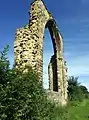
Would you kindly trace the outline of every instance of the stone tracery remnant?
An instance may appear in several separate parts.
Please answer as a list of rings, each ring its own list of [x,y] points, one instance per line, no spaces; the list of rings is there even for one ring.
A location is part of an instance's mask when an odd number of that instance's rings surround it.
[[[67,81],[68,77],[67,76],[67,70],[64,59],[63,54],[63,39],[59,31],[56,23],[52,15],[49,13],[42,0],[33,0],[35,1],[31,4],[31,8],[29,14],[30,14],[30,18],[29,23],[25,26],[19,29],[17,29],[16,35],[16,39],[14,45],[15,63],[15,67],[18,69],[25,68],[25,66],[32,66],[33,69],[37,71],[40,77],[40,81],[42,81],[43,71],[43,44],[44,32],[46,27],[48,28],[50,33],[53,45],[54,50],[54,54],[51,58],[48,68],[49,80],[49,90],[48,94],[50,94],[49,96],[52,100],[52,98],[62,105],[66,104],[67,102],[67,85],[68,87]]]

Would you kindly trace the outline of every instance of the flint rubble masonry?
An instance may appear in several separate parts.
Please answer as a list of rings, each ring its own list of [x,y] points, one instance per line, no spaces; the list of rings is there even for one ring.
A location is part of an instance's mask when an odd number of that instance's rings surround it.
[[[29,13],[30,17],[29,23],[25,26],[21,28],[17,29],[15,42],[14,43],[14,49],[15,63],[15,67],[20,70],[20,69],[24,68],[25,71],[26,67],[26,66],[30,66],[39,74],[40,82],[42,82],[43,78],[43,51],[44,33],[46,26],[48,28],[50,33],[53,45],[54,51],[54,55],[52,55],[50,62],[48,66],[49,80],[49,91],[47,92],[48,96],[50,99],[55,101],[62,105],[66,105],[67,101],[67,90],[68,84],[67,80],[68,80],[67,72],[67,68],[64,60],[63,53],[63,39],[59,31],[56,23],[53,17],[49,12],[45,6],[42,0],[36,0],[31,4],[31,8]]]

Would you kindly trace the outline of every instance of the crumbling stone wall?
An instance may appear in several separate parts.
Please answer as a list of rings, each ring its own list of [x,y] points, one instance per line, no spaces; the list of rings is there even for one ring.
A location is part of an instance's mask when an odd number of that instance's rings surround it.
[[[55,91],[61,96],[57,98],[61,103],[62,104],[66,104],[67,98],[65,100],[65,94],[67,94],[67,81],[65,75],[64,69],[65,69],[64,63],[63,50],[63,40],[61,35],[59,31],[56,23],[52,15],[49,13],[44,4],[42,1],[43,0],[33,0],[35,1],[31,4],[31,8],[29,14],[30,14],[30,18],[29,23],[25,26],[19,29],[17,29],[16,35],[16,39],[14,45],[15,63],[15,67],[20,70],[20,69],[24,68],[25,71],[26,66],[32,66],[32,68],[38,72],[40,78],[40,82],[42,82],[43,72],[43,45],[44,31],[47,26],[48,28],[52,39],[54,50],[54,58],[50,63],[50,67],[53,68],[49,70],[49,76],[52,76],[48,79],[50,79],[50,88],[52,92]],[[51,74],[51,70],[53,70],[53,74]],[[64,90],[64,86],[66,86],[65,88]],[[65,80],[65,85],[64,83]],[[55,86],[54,84],[55,82]],[[61,98],[61,102],[60,100]]]
[[[55,91],[58,92],[58,86],[57,82],[58,84],[57,77],[57,70],[56,57],[54,54],[51,58],[48,68],[49,80],[49,88],[51,91]]]

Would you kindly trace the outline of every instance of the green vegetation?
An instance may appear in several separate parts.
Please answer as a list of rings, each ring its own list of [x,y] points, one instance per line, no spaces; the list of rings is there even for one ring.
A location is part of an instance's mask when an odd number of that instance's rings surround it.
[[[24,73],[15,69],[14,68],[10,69],[10,63],[7,57],[7,53],[9,49],[9,46],[6,46],[0,55],[0,120],[89,120],[89,102],[88,97],[89,99],[89,93],[86,87],[78,83],[78,78],[73,76],[69,77],[68,85],[69,83],[68,91],[69,89],[68,95],[69,101],[67,106],[63,107],[55,106],[56,105],[47,100],[47,97],[44,90],[41,85],[39,81],[39,79],[36,73],[29,67],[29,71],[26,73]]]
[[[68,85],[68,91],[69,101],[82,101],[87,98],[89,98],[89,93],[86,87],[82,85],[79,83],[78,82],[78,77],[70,76],[72,77],[69,77],[68,83],[69,87]]]
[[[9,61],[6,56],[9,48],[9,46],[8,46],[4,48],[3,52],[1,52],[0,61],[0,120],[48,120],[52,118],[53,118],[52,112],[53,114],[54,110],[54,105],[50,103],[47,99],[47,97],[43,89],[38,80],[38,76],[33,72],[31,68],[28,69],[30,70],[26,73],[23,73],[12,68],[11,70],[9,67]]]
[[[89,93],[86,87],[81,85],[82,84],[78,83],[78,77],[71,76],[70,78],[69,76],[68,85],[69,83],[68,92],[69,90],[68,94],[69,98],[68,96],[69,100],[68,105],[65,107],[56,107],[55,110],[54,116],[53,120],[89,120],[89,98],[88,100],[89,96]]]
[[[55,114],[55,115],[53,119],[54,120],[89,120],[89,100],[85,99],[85,100],[81,102],[75,101],[70,102],[68,106],[64,108],[59,108],[61,107],[57,108],[56,107]]]

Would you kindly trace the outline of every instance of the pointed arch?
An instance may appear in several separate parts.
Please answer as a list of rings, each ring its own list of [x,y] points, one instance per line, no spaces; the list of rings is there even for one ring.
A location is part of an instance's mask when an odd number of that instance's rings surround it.
[[[58,29],[57,25],[53,17],[49,12],[42,1],[43,0],[36,0],[31,4],[31,8],[29,13],[30,15],[30,19],[28,25],[25,26],[17,30],[16,35],[16,39],[14,44],[15,62],[15,67],[19,69],[24,68],[24,70],[26,66],[32,66],[32,67],[39,75],[40,80],[38,81],[42,82],[43,76],[43,52],[44,32],[46,27],[48,27],[51,37],[53,45],[54,50],[54,54],[51,58],[49,65],[49,71],[50,91],[57,91],[60,96],[60,98],[58,99],[64,100],[65,103],[66,102],[67,96],[65,98],[64,93],[66,91],[67,94],[67,88],[64,92],[64,86],[67,86],[67,81],[65,78],[65,74],[64,70],[65,68],[64,64],[63,51],[63,40],[59,30]],[[62,101],[58,100],[61,102],[62,104]],[[65,80],[65,84],[64,82]]]

